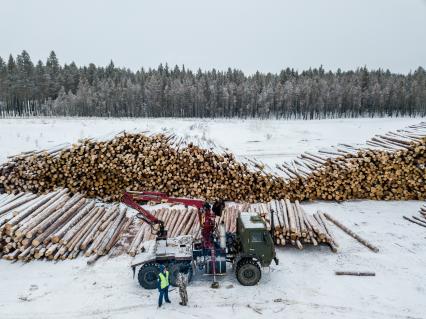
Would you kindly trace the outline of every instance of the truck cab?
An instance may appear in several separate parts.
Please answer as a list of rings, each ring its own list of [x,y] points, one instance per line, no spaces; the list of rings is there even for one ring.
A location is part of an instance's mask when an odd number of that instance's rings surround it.
[[[265,223],[257,213],[243,212],[237,219],[237,226],[236,241],[238,245],[238,255],[234,262],[238,281],[243,285],[248,286],[257,284],[261,278],[261,272],[260,267],[268,267],[273,259],[277,265],[278,263],[276,256],[273,240],[267,228]]]
[[[262,267],[266,267],[270,265],[275,255],[275,251],[272,238],[264,222],[260,216],[255,213],[241,213],[237,220],[237,230],[238,238],[241,244],[241,254],[243,255],[252,256],[258,260]]]

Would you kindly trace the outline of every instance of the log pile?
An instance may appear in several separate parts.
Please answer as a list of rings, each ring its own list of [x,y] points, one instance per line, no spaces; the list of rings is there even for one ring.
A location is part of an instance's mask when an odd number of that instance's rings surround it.
[[[254,212],[260,215],[266,224],[269,231],[273,225],[275,237],[275,244],[281,246],[288,245],[292,245],[301,249],[307,244],[317,246],[320,244],[325,244],[329,245],[332,251],[337,252],[338,245],[322,212],[318,212],[312,215],[307,214],[298,202],[292,203],[287,200],[285,201],[272,201],[268,203],[244,204],[227,204],[222,213],[221,217],[217,219],[217,224],[224,223],[226,232],[236,233],[237,218],[241,212]],[[168,207],[150,211],[157,217],[164,220],[168,231],[169,237],[192,234],[195,239],[200,239],[200,225],[196,209],[189,209],[174,207]],[[155,235],[151,233],[151,229],[144,222],[139,222],[133,230],[131,230],[133,240],[126,246],[126,250],[129,255],[134,256],[140,252],[144,246],[144,242],[154,239]],[[271,209],[275,218],[273,224],[271,218]],[[284,204],[284,209],[279,205]],[[291,208],[288,210],[286,205]]]
[[[307,152],[301,154],[297,160],[277,166],[289,181],[285,188],[289,198],[293,200],[314,200],[318,199],[329,200],[371,199],[376,200],[426,200],[426,121],[395,132],[375,136],[364,145],[358,145],[354,146],[343,144],[328,150],[320,150],[318,154]]]
[[[78,193],[71,195],[68,189],[58,189],[56,191],[38,196],[30,193],[20,193],[16,195],[4,194],[0,196],[0,253],[3,259],[28,261],[34,259],[46,258],[52,260],[72,259],[81,254],[88,257],[93,255],[100,256],[106,255],[119,239],[122,233],[126,231],[132,219],[127,217],[125,208],[120,208],[116,205],[106,205],[94,202],[96,200],[88,199]]]
[[[106,201],[118,200],[125,189],[162,191],[172,196],[203,198],[210,200],[221,199],[253,202],[259,200],[265,200],[271,197],[269,189],[275,187],[275,193],[284,188],[284,180],[258,170],[251,170],[248,164],[238,162],[233,155],[225,152],[219,154],[212,150],[204,149],[190,143],[186,144],[172,135],[159,134],[153,135],[123,133],[107,141],[85,140],[78,144],[59,150],[57,148],[43,152],[32,152],[19,155],[12,158],[0,168],[0,183],[8,193],[20,191],[40,193],[50,191],[56,187],[68,188],[73,193],[84,193],[89,197],[99,197]]]
[[[110,253],[114,256],[126,253],[133,257],[140,252],[145,242],[156,238],[156,230],[135,217],[136,211],[131,209],[127,212],[123,205],[101,203],[85,197],[78,193],[72,195],[68,189],[58,189],[53,192],[37,195],[31,193],[5,194],[0,195],[0,253],[3,259],[27,261],[35,259],[62,260],[75,258],[79,255],[89,257],[88,264],[96,261],[99,257]],[[290,244],[302,249],[305,244],[317,245],[323,243],[330,245],[332,250],[336,252],[337,244],[321,211],[311,215],[307,214],[297,200],[294,204],[287,200],[256,204],[246,204],[228,203],[216,223],[224,223],[227,232],[236,233],[236,221],[241,212],[255,212],[263,218],[268,228],[274,230],[276,245]],[[185,235],[192,235],[195,240],[200,239],[201,233],[199,216],[195,208],[176,205],[151,209],[151,213],[164,222],[169,238]]]
[[[328,200],[368,199],[391,200],[426,199],[426,122],[397,131],[375,136],[364,145],[353,146],[344,144],[317,153],[305,152],[292,162],[277,165],[277,171],[254,159],[246,159],[245,163],[238,162],[233,155],[225,151],[218,152],[214,148],[204,149],[173,135],[158,134],[154,135],[122,133],[107,141],[86,140],[72,146],[60,146],[45,151],[27,152],[11,158],[8,162],[0,166],[0,187],[10,193],[19,191],[42,193],[59,187],[68,188],[73,193],[84,193],[89,197],[97,197],[107,201],[118,200],[124,189],[162,191],[172,196],[203,198],[212,201],[218,199],[246,202],[267,202],[274,199],[307,200],[323,199]]]
[[[420,226],[426,227],[426,204],[424,204],[420,209],[417,216],[415,215],[410,216],[412,217],[404,216],[403,217],[403,218],[411,222]]]
[[[312,215],[307,214],[303,208],[297,200],[293,204],[288,199],[284,200],[275,200],[265,204],[254,204],[250,206],[249,211],[255,212],[262,216],[269,227],[274,229],[275,244],[283,246],[290,244],[303,250],[303,244],[310,244],[316,246],[321,243],[328,244],[333,252],[337,252],[338,245],[336,240],[327,224],[326,219],[323,212],[318,211]],[[271,217],[271,210],[273,213]]]

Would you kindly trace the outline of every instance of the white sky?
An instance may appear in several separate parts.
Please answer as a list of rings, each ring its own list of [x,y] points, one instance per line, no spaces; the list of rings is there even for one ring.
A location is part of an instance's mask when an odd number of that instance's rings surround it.
[[[327,69],[351,69],[365,65],[370,68],[388,68],[395,72],[406,73],[420,66],[426,67],[426,0],[261,0],[169,0],[135,1],[81,0],[64,1],[44,0],[0,0],[0,56],[5,58],[11,53],[15,55],[25,49],[29,52],[33,60],[45,59],[53,48],[62,64],[74,61],[79,65],[86,65],[91,62],[104,66],[112,59],[116,66],[125,66],[135,70],[141,67],[156,67],[160,63],[168,62],[171,66],[184,64],[190,69],[206,69],[215,68],[223,70],[234,66],[250,74],[258,70],[265,72],[276,72],[288,66],[301,70],[322,65]]]

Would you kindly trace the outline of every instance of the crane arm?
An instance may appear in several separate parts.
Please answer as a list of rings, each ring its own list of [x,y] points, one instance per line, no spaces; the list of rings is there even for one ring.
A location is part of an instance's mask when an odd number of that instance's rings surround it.
[[[138,202],[144,202],[167,203],[182,204],[186,206],[192,206],[197,208],[199,213],[203,210],[206,203],[205,201],[196,199],[179,198],[171,197],[164,193],[160,192],[142,191],[144,192],[128,191],[123,194],[122,198],[122,202],[128,206],[138,211],[137,217],[145,221],[152,229],[155,225],[159,225],[159,229],[157,233],[157,238],[167,238],[167,232],[164,228],[164,222],[160,220],[152,214],[147,210],[142,207]]]
[[[171,197],[166,194],[161,192],[145,191],[141,192],[133,191],[127,191],[126,194],[131,195],[134,200],[139,201],[150,201],[158,203],[165,203],[182,204],[186,206],[191,206],[195,207],[199,209],[203,208],[206,202],[202,200],[198,199],[191,199],[185,198]]]
[[[139,199],[133,194],[129,192],[125,192],[122,197],[122,202],[128,206],[138,211],[137,217],[143,220],[153,229],[155,225],[160,225],[157,234],[157,238],[167,238],[167,232],[164,228],[164,222],[152,214],[147,210],[137,203]]]
[[[138,211],[138,217],[142,219],[149,224],[153,225],[157,224],[161,221],[153,215],[151,213],[136,202],[139,199],[135,198],[131,193],[125,192],[122,198],[122,202],[128,206]]]

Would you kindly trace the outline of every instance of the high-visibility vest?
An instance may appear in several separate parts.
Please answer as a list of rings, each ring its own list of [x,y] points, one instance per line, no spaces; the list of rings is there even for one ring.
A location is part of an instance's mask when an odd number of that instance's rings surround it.
[[[167,287],[168,285],[169,287],[169,273],[170,272],[166,271],[166,277],[162,272],[159,274],[160,282],[160,288],[163,289]]]

